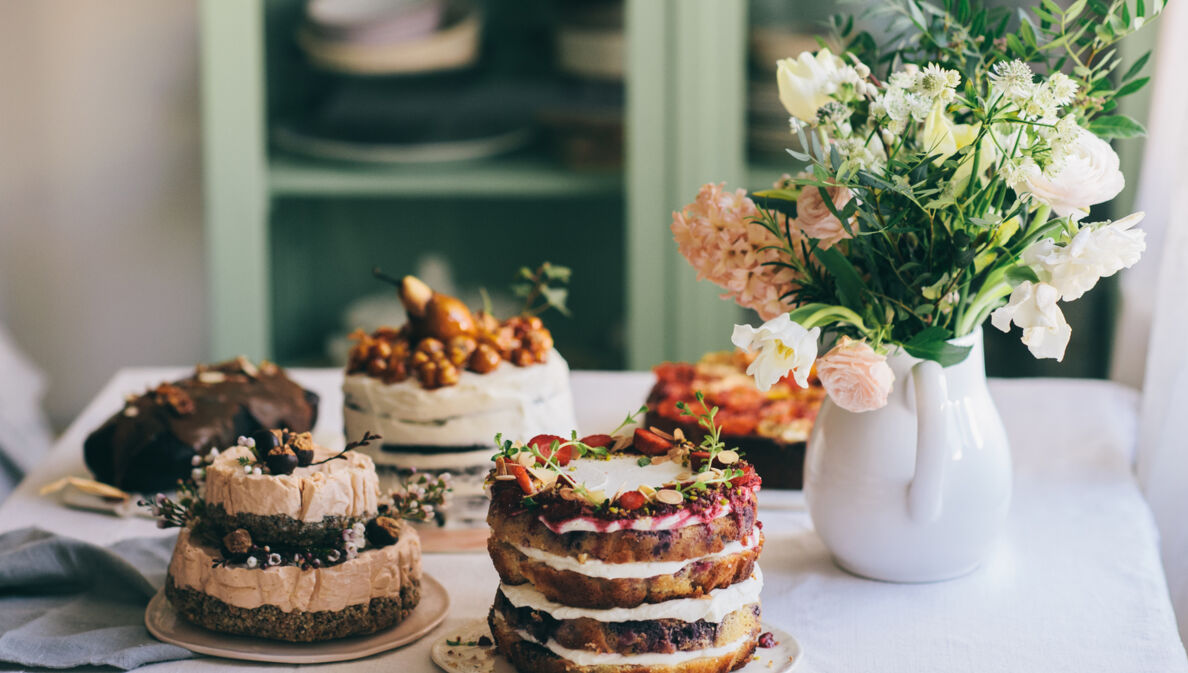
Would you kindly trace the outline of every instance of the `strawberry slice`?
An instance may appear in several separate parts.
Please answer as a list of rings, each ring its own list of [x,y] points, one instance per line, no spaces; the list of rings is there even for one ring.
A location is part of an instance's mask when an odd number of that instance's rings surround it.
[[[525,467],[516,463],[508,464],[509,471],[515,475],[517,482],[525,494],[531,495],[534,491],[529,473]]]
[[[536,458],[537,465],[543,465],[552,454],[552,447],[555,441],[559,445],[566,441],[561,437],[556,435],[546,434],[541,434],[534,437],[528,441],[528,445],[537,449],[541,456]],[[561,465],[567,464],[572,456],[572,447],[564,447],[569,450],[567,456],[562,463],[560,454],[557,461]],[[563,448],[561,453],[566,452]]]
[[[610,446],[614,442],[614,438],[612,436],[605,434],[595,434],[582,438],[580,442],[594,448],[602,448]]]
[[[634,432],[634,445],[637,450],[646,455],[660,455],[666,453],[671,449],[672,445],[671,441],[654,433],[647,429],[641,428],[637,428]]]
[[[618,502],[619,506],[626,510],[631,511],[638,509],[644,505],[647,501],[646,497],[638,491],[633,490],[624,493],[619,496]]]

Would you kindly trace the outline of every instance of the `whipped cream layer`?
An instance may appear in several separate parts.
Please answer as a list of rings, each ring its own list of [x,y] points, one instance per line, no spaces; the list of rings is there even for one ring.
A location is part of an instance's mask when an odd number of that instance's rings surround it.
[[[461,446],[494,446],[494,436],[501,432],[510,439],[524,440],[541,433],[568,435],[576,426],[567,363],[554,348],[543,363],[521,368],[505,361],[495,370],[485,374],[463,371],[458,384],[427,390],[414,377],[391,385],[362,374],[347,375],[343,384],[345,429],[348,441],[357,440],[367,431],[382,435],[384,445]],[[366,448],[378,464],[390,464],[410,460],[409,454],[385,451],[375,446]]]
[[[519,545],[511,545],[530,559],[544,564],[558,571],[569,571],[585,576],[606,579],[638,579],[677,574],[686,567],[694,563],[711,561],[741,553],[755,548],[758,544],[760,537],[757,532],[746,538],[728,543],[718,552],[704,556],[675,561],[611,563],[592,558],[582,561],[574,557],[555,554],[535,548]]]
[[[211,566],[221,555],[216,549],[195,543],[191,538],[189,529],[180,530],[168,572],[175,585],[204,593],[235,607],[253,609],[266,605],[274,606],[285,612],[340,611],[352,605],[367,603],[374,598],[399,597],[401,588],[422,576],[420,541],[412,527],[405,527],[400,540],[394,545],[361,551],[356,558],[337,565],[304,570],[296,566],[278,566],[250,569],[243,567]]]
[[[538,519],[551,531],[556,534],[563,534],[573,532],[588,532],[609,533],[624,530],[649,531],[670,530],[701,524],[729,515],[733,509],[729,504],[719,505],[708,511],[694,512],[683,510],[661,517],[641,517],[632,519],[608,520],[591,517],[579,517],[558,521],[549,521],[542,516]]]
[[[673,599],[656,603],[647,603],[631,608],[619,608],[599,609],[568,606],[551,600],[527,583],[519,585],[500,584],[500,590],[508,601],[517,608],[526,607],[547,613],[557,620],[588,618],[603,622],[618,622],[669,619],[691,622],[702,620],[718,623],[727,615],[745,606],[758,602],[763,583],[762,574],[757,564],[750,578],[726,587],[720,588],[698,597]]]
[[[207,469],[204,496],[205,502],[221,505],[228,514],[282,515],[305,522],[317,522],[328,516],[360,517],[372,515],[377,511],[379,488],[373,462],[369,457],[356,451],[347,452],[344,458],[332,460],[323,464],[297,468],[289,475],[247,474],[239,462],[241,458],[254,460],[251,449],[237,445],[221,453]],[[321,447],[315,447],[315,462],[338,453]]]
[[[515,629],[516,634],[522,639],[540,644],[558,656],[580,666],[668,666],[707,657],[721,657],[736,651],[745,646],[753,637],[748,634],[728,644],[714,647],[665,653],[648,653],[626,654],[597,652],[568,648],[550,638],[547,642],[541,643],[525,630]]]

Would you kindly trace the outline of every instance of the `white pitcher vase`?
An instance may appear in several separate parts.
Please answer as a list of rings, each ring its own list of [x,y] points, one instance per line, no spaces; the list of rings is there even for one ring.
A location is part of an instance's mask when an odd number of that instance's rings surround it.
[[[965,360],[947,368],[897,352],[887,359],[895,375],[894,389],[885,408],[862,413],[849,412],[825,400],[810,437],[806,459],[804,492],[814,527],[841,568],[864,577],[893,582],[929,582],[955,578],[976,569],[1000,534],[1008,510],[1011,488],[1011,462],[1005,431],[986,384],[981,330],[949,343],[973,347]]]

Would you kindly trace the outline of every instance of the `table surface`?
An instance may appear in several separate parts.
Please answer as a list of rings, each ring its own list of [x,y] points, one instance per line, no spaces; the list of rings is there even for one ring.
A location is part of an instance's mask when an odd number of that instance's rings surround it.
[[[1136,391],[1102,381],[1030,379],[991,381],[991,389],[1007,427],[1014,457],[1015,489],[1006,535],[982,568],[965,578],[934,584],[900,585],[860,579],[837,569],[814,531],[799,492],[762,491],[760,501],[767,542],[761,559],[766,585],[762,596],[764,620],[793,634],[807,652],[799,671],[842,672],[897,671],[1031,671],[1188,672],[1188,659],[1178,636],[1157,549],[1156,527],[1131,473],[1137,403]],[[66,432],[48,457],[0,507],[0,532],[33,525],[103,544],[129,537],[173,534],[140,517],[123,518],[68,509],[36,492],[42,485],[67,474],[85,475],[80,449],[86,434],[121,407],[123,396],[185,373],[182,369],[142,368],[121,370]],[[499,580],[485,553],[427,555],[425,571],[449,581],[452,609],[446,624],[417,644],[359,661],[316,668],[434,673],[428,654],[430,643],[465,622],[485,615]],[[644,398],[653,378],[647,373],[575,372],[572,378],[581,431],[594,432],[614,426]],[[293,369],[293,377],[323,397],[316,436],[327,444],[341,443],[340,370]],[[207,658],[147,666],[144,671],[206,671],[229,667],[255,668],[264,665]]]

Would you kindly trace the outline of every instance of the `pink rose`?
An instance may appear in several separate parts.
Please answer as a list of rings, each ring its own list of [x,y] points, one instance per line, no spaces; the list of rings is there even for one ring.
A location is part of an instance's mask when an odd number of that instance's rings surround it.
[[[850,237],[841,222],[831,211],[822,197],[818,188],[814,186],[804,186],[797,201],[797,217],[794,222],[795,228],[808,237],[819,240],[820,249],[828,249],[842,240]],[[826,188],[835,209],[840,212],[852,197],[852,193],[844,185]]]
[[[877,353],[865,341],[856,341],[843,336],[839,342],[817,362],[817,374],[824,388],[835,404],[851,412],[862,412],[877,409],[886,405],[895,377],[884,356]]]

